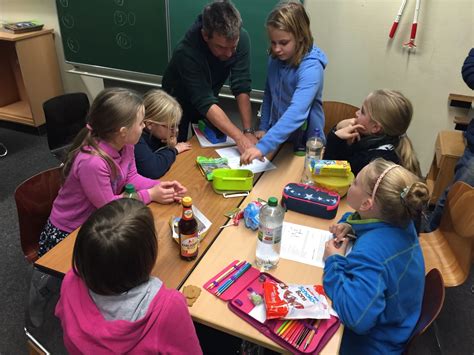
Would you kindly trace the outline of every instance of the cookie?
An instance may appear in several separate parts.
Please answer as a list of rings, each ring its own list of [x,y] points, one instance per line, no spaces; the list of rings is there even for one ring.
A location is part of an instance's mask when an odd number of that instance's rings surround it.
[[[192,285],[188,285],[183,288],[183,292],[184,296],[188,299],[197,298],[200,294],[201,290],[199,287]]]

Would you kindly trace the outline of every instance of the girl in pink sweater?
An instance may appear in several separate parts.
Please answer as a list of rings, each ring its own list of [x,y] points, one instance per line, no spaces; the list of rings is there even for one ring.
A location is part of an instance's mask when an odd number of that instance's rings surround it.
[[[132,199],[121,199],[112,202],[97,210],[83,225],[78,234],[73,253],[73,269],[67,273],[62,284],[60,297],[55,313],[60,319],[64,332],[64,342],[69,354],[159,354],[202,354],[198,339],[183,296],[176,290],[167,289],[158,278],[149,276],[157,258],[157,238],[151,212],[142,202]]]
[[[88,117],[88,123],[76,137],[66,159],[63,170],[65,180],[53,205],[50,217],[40,237],[39,257],[43,255],[71,232],[83,224],[93,211],[111,201],[122,197],[124,186],[129,183],[134,185],[141,200],[146,204],[155,201],[161,203],[170,203],[174,201],[180,201],[186,190],[178,181],[159,181],[146,178],[137,173],[134,155],[134,145],[138,142],[144,127],[144,107],[141,97],[130,90],[118,88],[108,88],[99,93],[92,104]]]

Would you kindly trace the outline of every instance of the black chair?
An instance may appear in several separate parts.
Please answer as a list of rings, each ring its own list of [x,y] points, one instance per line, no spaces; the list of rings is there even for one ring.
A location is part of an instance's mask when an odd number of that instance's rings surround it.
[[[86,118],[89,108],[89,101],[87,95],[83,93],[71,93],[52,98],[43,103],[43,109],[45,114],[46,126],[48,145],[53,155],[61,161],[65,158],[69,147],[77,133],[86,125]]]

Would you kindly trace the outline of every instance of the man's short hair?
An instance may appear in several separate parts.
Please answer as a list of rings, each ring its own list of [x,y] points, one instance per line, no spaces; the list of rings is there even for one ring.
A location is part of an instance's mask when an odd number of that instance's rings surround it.
[[[203,25],[202,29],[205,31],[209,38],[212,38],[213,33],[215,32],[223,36],[228,39],[234,39],[238,38],[242,24],[242,20],[239,12],[230,0],[217,0],[205,6],[202,13],[202,21]]]

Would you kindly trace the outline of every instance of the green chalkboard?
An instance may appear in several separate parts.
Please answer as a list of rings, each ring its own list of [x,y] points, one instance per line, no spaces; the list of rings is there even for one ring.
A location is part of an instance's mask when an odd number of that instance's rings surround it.
[[[66,61],[76,63],[149,74],[159,75],[163,73],[166,67],[168,59],[167,51],[166,12],[165,0],[56,0],[57,11]]]
[[[249,34],[251,39],[251,67],[252,87],[256,90],[264,90],[266,75],[268,41],[265,23],[267,16],[279,0],[233,0],[233,2],[241,14],[243,25]],[[169,0],[170,26],[170,33],[171,49],[175,46],[183,36],[206,4],[210,2],[209,0],[180,0],[182,1]]]

